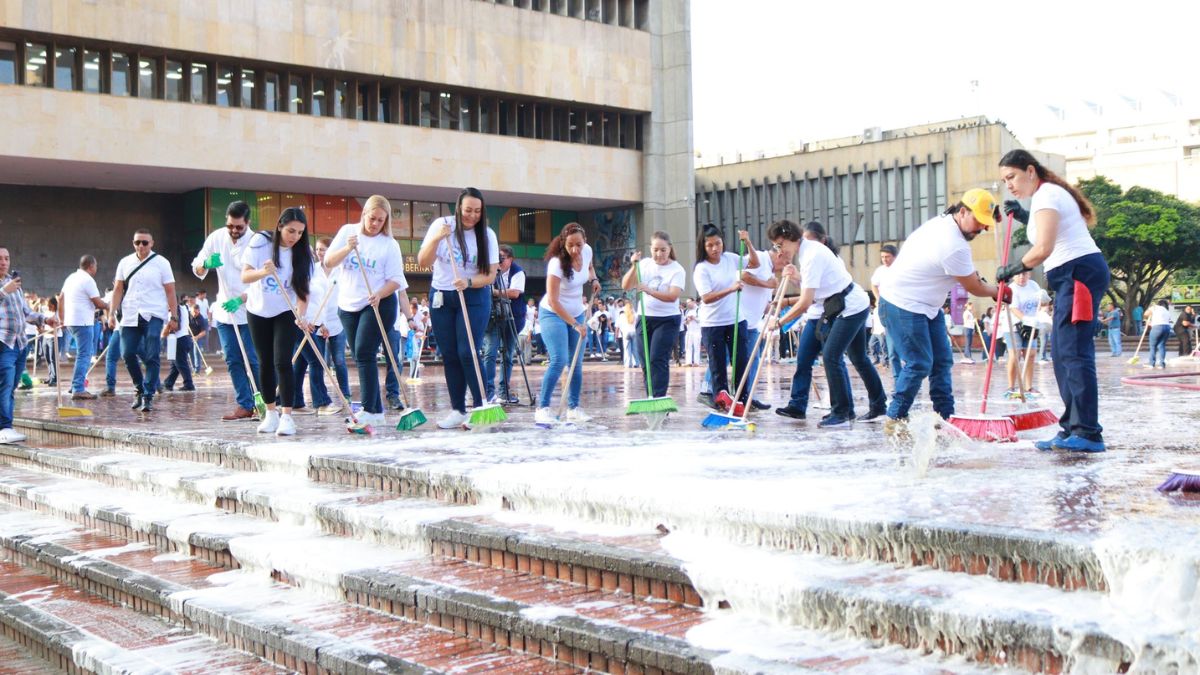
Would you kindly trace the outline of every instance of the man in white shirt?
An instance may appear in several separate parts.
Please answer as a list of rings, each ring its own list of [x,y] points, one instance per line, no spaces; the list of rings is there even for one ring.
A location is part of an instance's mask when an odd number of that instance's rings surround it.
[[[207,323],[211,324],[211,319],[210,304],[208,299],[206,290],[202,289],[196,292],[194,300],[194,304],[199,307],[200,313]],[[206,352],[208,351],[208,336],[206,332],[204,336],[196,336],[197,348]]]
[[[86,400],[95,399],[96,395],[87,391],[85,387],[85,376],[90,367],[97,340],[95,314],[96,309],[106,310],[108,306],[101,298],[94,277],[97,270],[97,260],[91,255],[84,255],[80,260],[79,269],[67,277],[61,291],[60,307],[62,308],[64,325],[75,341],[78,349],[71,385],[71,400]]]
[[[871,285],[878,305],[878,299],[882,297],[882,289],[886,283],[889,269],[893,264],[898,254],[898,248],[891,244],[886,244],[881,247],[880,258],[882,264],[875,269],[871,277]],[[881,336],[886,354],[886,360],[894,381],[898,378],[901,369],[900,358],[893,342],[886,332],[886,327],[882,326]],[[878,311],[880,315],[882,323],[882,311]]]
[[[954,284],[959,282],[971,295],[996,298],[996,286],[984,283],[975,270],[969,242],[995,223],[995,201],[990,193],[982,189],[972,189],[945,212],[922,225],[907,238],[905,249],[889,270],[880,301],[881,316],[903,364],[896,382],[896,390],[888,406],[885,433],[894,437],[904,437],[908,413],[924,379],[929,378],[930,397],[936,412],[947,419],[955,413],[951,373],[953,357],[942,309]]]
[[[499,245],[499,269],[492,288],[493,302],[491,315],[483,341],[484,361],[483,373],[487,400],[504,404],[518,404],[519,400],[512,392],[510,386],[513,362],[518,336],[524,328],[526,317],[526,303],[524,294],[526,283],[526,275],[523,269],[515,263],[513,249],[507,245]],[[502,359],[499,388],[496,387],[496,361],[498,355]]]
[[[222,417],[225,422],[255,418],[253,391],[238,341],[239,333],[252,374],[256,379],[259,368],[258,360],[250,334],[243,305],[246,300],[245,284],[241,281],[242,255],[246,250],[250,239],[247,235],[249,228],[250,208],[244,201],[235,201],[227,205],[225,227],[213,231],[207,238],[190,266],[197,279],[204,279],[210,270],[215,269],[218,280],[218,293],[211,307],[212,315],[210,326],[215,326],[220,339],[223,355],[234,387],[237,404],[232,412]]]
[[[148,230],[138,229],[133,236],[134,253],[127,256],[118,263],[114,281],[113,308],[120,313],[120,318],[112,317],[109,324],[115,328],[119,321],[124,360],[135,387],[135,398],[131,408],[146,413],[152,410],[152,399],[159,386],[160,356],[164,323],[168,333],[179,329],[179,314],[173,273],[167,260],[153,251],[154,238]]]

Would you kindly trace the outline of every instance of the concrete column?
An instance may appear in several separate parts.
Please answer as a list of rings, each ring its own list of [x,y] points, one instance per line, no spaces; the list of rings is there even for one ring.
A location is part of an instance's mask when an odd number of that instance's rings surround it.
[[[639,244],[644,248],[654,230],[662,230],[670,234],[678,254],[686,260],[695,249],[696,238],[694,192],[695,188],[694,165],[690,23],[690,0],[662,0],[648,4],[648,27],[651,38],[651,98],[652,108],[646,128],[643,150],[643,209],[638,234]],[[687,293],[693,291],[689,273]]]

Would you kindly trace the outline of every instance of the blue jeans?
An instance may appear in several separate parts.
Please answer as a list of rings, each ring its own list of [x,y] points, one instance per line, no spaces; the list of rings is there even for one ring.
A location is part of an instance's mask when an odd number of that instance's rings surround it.
[[[1110,348],[1111,356],[1119,356],[1122,354],[1121,333],[1119,328],[1113,327],[1108,328],[1108,341]]]
[[[0,342],[0,430],[12,428],[13,424],[14,399],[19,370],[18,362],[26,353],[25,349],[15,349]]]
[[[1133,322],[1134,334],[1140,337],[1143,330],[1143,321],[1135,319]]]
[[[238,406],[247,410],[254,410],[254,401],[253,392],[234,330],[240,334],[246,351],[246,357],[249,361],[251,371],[254,375],[256,387],[258,383],[259,363],[250,333],[248,324],[237,325],[218,323],[216,325],[221,344],[225,362],[234,387]]]
[[[542,382],[538,400],[538,408],[546,408],[550,406],[552,396],[562,372],[574,354],[581,336],[553,311],[544,311],[540,317],[541,333],[549,358]],[[579,404],[583,375],[581,350],[579,360],[575,364],[569,387],[567,403],[569,408],[577,408]],[[586,314],[582,312],[574,318],[576,322],[582,322]]]
[[[726,391],[732,396],[746,369],[748,357],[746,342],[747,328],[746,321],[738,323],[736,346],[734,342],[734,324],[711,327],[702,327],[702,340],[709,357],[708,370],[711,383],[711,392],[715,395],[722,391]],[[734,382],[729,381],[726,365],[729,354],[736,354]],[[745,401],[745,391],[739,399]]]
[[[888,307],[893,307],[893,305],[886,304],[879,298],[878,310],[879,318],[885,328],[885,333],[884,337],[886,356],[893,379],[893,383],[898,383],[901,370],[901,356],[896,344],[896,340],[887,327],[887,321],[885,315]]]
[[[468,386],[471,392],[474,407],[482,406],[484,393],[480,388],[481,383],[475,369],[478,364],[478,354],[471,349],[458,291],[440,291],[443,301],[442,307],[432,308],[430,315],[437,344],[444,359],[444,373],[453,409],[462,413],[466,412],[465,397]],[[476,346],[481,346],[482,340],[491,311],[491,287],[466,289],[462,294],[466,302],[470,334]]]
[[[91,359],[94,354],[95,345],[94,326],[89,324],[82,326],[68,326],[67,329],[77,346],[78,352],[74,366],[70,393],[80,393],[86,390],[85,376],[91,365]]]
[[[1043,326],[1040,333],[1039,331],[1040,350],[1038,355],[1040,360],[1046,360],[1050,349],[1051,337],[1049,333],[1045,331]]]
[[[806,411],[812,383],[812,375],[813,365],[821,350],[821,345],[816,333],[818,321],[808,320],[800,333],[796,354],[796,369],[792,378],[788,406],[796,410]],[[785,334],[781,339],[787,339]]]
[[[838,316],[829,326],[821,326],[827,331],[822,350],[822,360],[829,385],[832,414],[845,420],[854,420],[855,412],[850,382],[843,356],[849,358],[867,388],[871,411],[882,411],[886,405],[886,396],[880,379],[869,359],[866,350],[867,339],[865,325],[870,309],[855,314]]]
[[[1157,325],[1151,327],[1149,337],[1150,365],[1165,365],[1167,350],[1167,343],[1172,331],[1170,325]]]
[[[380,331],[372,306],[368,305],[356,312],[349,312],[339,309],[338,313],[353,354],[358,371],[362,409],[369,413],[383,413],[383,408],[380,393],[377,356],[382,345],[383,336]],[[381,300],[377,305],[384,326],[394,325],[398,303],[395,294]]]
[[[1098,420],[1098,390],[1094,339],[1098,323],[1100,301],[1109,286],[1110,270],[1102,254],[1094,253],[1070,261],[1047,272],[1047,280],[1054,293],[1053,339],[1051,349],[1056,380],[1065,408],[1060,418],[1062,433],[1077,435],[1088,440],[1102,441],[1102,429]],[[1091,294],[1093,321],[1072,323],[1072,315],[1076,280],[1085,285]]]
[[[115,390],[117,367],[118,362],[122,359],[121,338],[121,332],[119,328],[111,333],[105,359],[106,387],[107,390]]]
[[[968,360],[973,360],[973,354],[974,328],[968,327],[964,327],[965,349],[965,355]]]
[[[163,383],[164,388],[172,388],[177,378],[182,377],[183,386],[189,388],[194,387],[192,376],[192,360],[191,360],[193,341],[190,336],[184,336],[177,339],[176,352],[176,357],[172,362],[169,372]]]
[[[338,385],[346,399],[350,399],[351,395],[346,358],[347,334],[343,331],[326,339],[326,351],[324,356],[328,365],[335,375]]]
[[[311,396],[314,407],[323,407],[332,404],[325,382],[325,373],[320,361],[307,341],[303,341],[300,357],[293,366],[293,377],[296,383],[293,399],[293,408],[305,408],[305,403],[302,382],[307,371]],[[327,349],[326,338],[321,337],[316,330],[309,334],[323,357]]]
[[[636,342],[633,352],[639,364],[649,364],[650,381],[654,391],[646,393],[648,397],[661,397],[666,396],[669,383],[669,365],[672,352],[679,333],[681,315],[663,317],[645,316],[646,337],[642,336],[642,325],[639,321],[633,338]],[[649,358],[645,358],[643,354],[644,340],[649,342]]]
[[[122,326],[121,331],[121,341],[125,348],[123,355],[127,369],[136,389],[145,395],[153,396],[159,388],[160,364],[163,320],[159,318],[148,319],[139,315],[137,326]],[[143,375],[142,364],[145,363],[145,372]]]
[[[886,312],[881,310],[888,334],[894,341],[903,365],[896,382],[896,389],[887,410],[888,417],[895,419],[906,418],[924,379],[929,378],[929,391],[934,410],[944,418],[949,418],[955,411],[951,370],[953,366],[953,353],[945,327],[944,313],[939,310],[932,320],[923,314],[910,312],[881,299],[881,308],[886,307]]]
[[[483,364],[483,374],[486,398],[490,400],[497,394],[496,382],[496,362],[498,355],[502,362],[499,392],[502,399],[507,399],[511,393],[510,383],[516,347],[516,340],[507,321],[501,322],[491,321],[485,334],[483,344],[484,359]]]
[[[388,338],[391,349],[391,353],[396,356],[397,361],[396,368],[393,369],[391,359],[385,351],[385,390],[388,397],[399,397],[400,393],[400,383],[397,378],[396,373],[400,367],[399,360],[402,354],[400,350],[401,338],[399,331],[393,328],[388,330]]]

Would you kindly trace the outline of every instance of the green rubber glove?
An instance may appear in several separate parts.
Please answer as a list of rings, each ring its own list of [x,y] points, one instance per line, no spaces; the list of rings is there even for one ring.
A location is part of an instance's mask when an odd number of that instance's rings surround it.
[[[241,297],[236,297],[222,303],[221,307],[226,311],[232,313],[236,312],[245,304]]]
[[[203,264],[203,269],[214,269],[223,266],[219,253],[212,253],[209,257]]]
[[[23,372],[20,379],[20,389],[29,389],[33,387],[33,381],[28,373]]]

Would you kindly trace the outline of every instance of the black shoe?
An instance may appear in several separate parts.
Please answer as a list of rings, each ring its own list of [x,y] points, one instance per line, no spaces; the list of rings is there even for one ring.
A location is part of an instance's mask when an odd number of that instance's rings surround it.
[[[195,392],[197,388],[193,385],[185,385],[178,390],[181,392]]]
[[[710,408],[716,410],[718,407],[711,393],[700,393],[696,399],[697,402]]]
[[[165,384],[162,387],[162,391],[171,392],[175,391],[174,390],[174,385],[172,384],[169,385]]]
[[[878,409],[880,410],[871,410],[867,413],[857,418],[857,421],[862,422],[881,422],[886,415],[886,410]]]
[[[800,420],[806,420],[806,412],[801,409],[792,407],[789,403],[789,405],[775,409],[775,412],[779,415],[790,418]]]
[[[761,411],[770,409],[772,407],[771,405],[756,399],[751,399],[750,404],[753,409]]]
[[[387,402],[390,409],[394,410],[398,410],[403,409],[403,405],[398,395],[391,395],[387,397]]]
[[[142,404],[140,408],[140,412],[147,413],[152,410],[152,395],[145,395],[141,397],[142,399]]]
[[[139,390],[135,392],[135,397],[133,402],[130,406],[131,410],[137,410],[143,407],[143,393]]]
[[[520,401],[518,397],[514,395],[510,394],[505,394],[498,397],[501,402],[506,405],[519,405]]]

